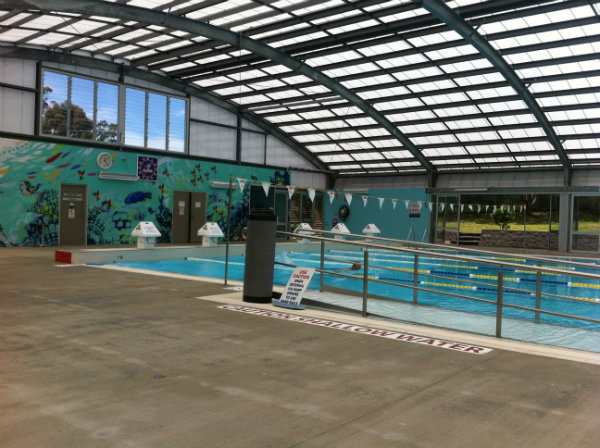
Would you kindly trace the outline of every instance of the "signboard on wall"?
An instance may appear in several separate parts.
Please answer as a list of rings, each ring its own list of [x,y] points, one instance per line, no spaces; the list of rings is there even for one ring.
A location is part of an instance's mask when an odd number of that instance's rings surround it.
[[[421,207],[422,203],[420,202],[411,202],[409,205],[409,217],[412,218],[420,218],[421,214]]]
[[[139,180],[156,181],[158,176],[158,157],[142,156],[138,156],[137,165],[137,174]]]

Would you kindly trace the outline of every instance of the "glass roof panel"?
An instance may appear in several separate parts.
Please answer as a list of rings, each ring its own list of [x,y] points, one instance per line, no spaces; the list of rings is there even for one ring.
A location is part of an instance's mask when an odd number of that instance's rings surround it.
[[[439,156],[467,155],[467,152],[463,148],[457,147],[451,147],[453,148],[445,147],[431,147],[427,148],[422,148],[422,154],[428,157]]]
[[[28,37],[38,32],[33,30],[17,29],[10,29],[1,33],[0,34],[0,42],[4,41],[5,42],[15,42]]]
[[[0,21],[0,25],[8,26],[18,22],[22,20],[24,20],[30,17],[32,17],[32,15],[27,13],[19,13],[2,21]]]
[[[324,155],[320,156],[320,158],[323,162],[327,163],[332,162],[343,162],[354,161],[354,159],[348,155],[346,154],[342,154],[338,155]]]

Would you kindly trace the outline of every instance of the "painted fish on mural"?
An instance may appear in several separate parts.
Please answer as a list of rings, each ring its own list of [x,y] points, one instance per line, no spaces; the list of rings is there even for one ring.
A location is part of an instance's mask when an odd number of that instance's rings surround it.
[[[59,153],[51,157],[46,160],[46,163],[51,163],[57,159],[61,156],[62,152],[59,152]]]
[[[30,196],[35,193],[36,193],[40,186],[40,184],[33,186],[28,180],[24,180],[20,182],[20,187],[21,193],[25,196]]]
[[[126,197],[124,202],[127,204],[131,204],[143,201],[152,199],[152,193],[150,192],[146,192],[136,191],[138,192],[133,192],[131,193]]]

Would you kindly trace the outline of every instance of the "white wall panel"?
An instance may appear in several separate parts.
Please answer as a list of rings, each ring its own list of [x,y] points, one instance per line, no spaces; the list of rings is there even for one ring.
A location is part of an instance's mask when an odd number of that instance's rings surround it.
[[[416,175],[414,176],[396,176],[374,177],[346,177],[337,179],[335,183],[335,189],[369,189],[374,188],[378,189],[385,188],[427,188],[427,179],[425,175],[421,176]]]
[[[190,125],[190,137],[189,142],[190,154],[199,156],[224,159],[229,160],[235,160],[236,154],[236,133],[235,129],[226,128],[202,123],[192,122]]]
[[[267,136],[267,164],[285,167],[314,169],[317,168],[294,150],[273,136]]]
[[[248,121],[244,120],[242,120],[242,128],[244,129],[253,130],[261,132],[263,132],[265,131],[261,128],[253,124]]]
[[[75,73],[81,75],[85,77],[92,77],[102,81],[118,82],[119,76],[117,73],[101,70],[90,68],[91,67],[74,66],[66,64],[52,63],[44,63],[44,68],[52,69],[56,69],[61,71],[65,71],[71,73]]]
[[[579,170],[573,171],[572,182],[572,186],[581,186],[600,187],[600,170]]]
[[[0,81],[7,84],[11,84],[24,87],[32,88],[36,87],[36,61],[5,58],[0,58]]]
[[[319,189],[323,190],[326,188],[327,182],[326,176],[324,174],[307,172],[300,171],[296,171],[292,170],[291,173],[291,184],[297,187],[302,187]]]
[[[35,101],[35,94],[31,92],[27,92],[9,88],[0,87],[0,129],[1,131],[25,134],[34,134]]]
[[[169,88],[159,84],[155,84],[144,80],[128,76],[124,77],[124,83],[129,87],[138,87],[144,89],[152,90],[158,92],[182,97],[186,97],[187,95],[180,91]]]
[[[526,171],[522,172],[516,171],[503,173],[499,172],[485,173],[480,173],[450,174],[440,175],[437,185],[438,188],[499,188],[522,187],[563,187],[563,175],[562,171]]]
[[[265,146],[265,135],[252,132],[242,132],[242,147],[241,160],[244,162],[264,164]]]
[[[237,126],[237,119],[236,115],[207,102],[194,97],[192,97],[190,107],[190,118],[218,123],[233,126]]]

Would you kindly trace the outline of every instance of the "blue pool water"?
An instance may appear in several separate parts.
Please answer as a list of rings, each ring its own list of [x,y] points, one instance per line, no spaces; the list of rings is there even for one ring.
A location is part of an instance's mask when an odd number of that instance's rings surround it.
[[[450,292],[488,300],[496,301],[498,267],[476,262],[480,255],[472,256],[470,261],[460,261],[420,255],[419,260],[419,286],[433,290],[418,292],[418,304],[451,310],[488,315],[496,315],[496,305],[444,295],[438,292]],[[561,275],[545,273],[542,277],[541,309],[549,311],[596,319],[600,319],[600,281],[568,275]],[[533,263],[520,258],[497,256],[496,260],[519,264],[523,267],[504,268],[504,303],[535,308],[536,273],[526,268]],[[414,255],[381,250],[369,250],[369,259],[369,277],[413,286]],[[195,258],[191,259],[129,263],[118,263],[123,266],[218,278],[224,278],[225,260],[221,258]],[[332,250],[326,252],[326,257],[347,261],[326,261],[325,270],[339,271],[354,277],[341,277],[325,274],[324,279],[325,285],[359,291],[363,291],[362,269],[348,270],[352,262],[363,263],[363,252],[354,250],[340,251]],[[371,280],[368,285],[369,294],[382,296],[406,302],[413,302],[413,289],[378,283]],[[277,261],[307,267],[320,267],[320,253],[307,253],[285,252],[277,255]],[[540,314],[540,322],[545,323],[600,330],[600,324],[581,320],[545,314]],[[232,280],[243,280],[245,257],[238,256],[229,258],[228,278]],[[535,321],[535,312],[504,306],[502,317]],[[273,284],[284,286],[294,268],[276,265]],[[542,266],[571,271],[575,268],[557,262],[543,262]],[[600,266],[594,267],[577,267],[577,271],[600,274]],[[319,289],[319,273],[315,273],[308,289]],[[552,297],[544,294],[567,295],[578,298],[576,300]],[[480,282],[481,286],[464,283],[464,279]],[[448,277],[443,279],[428,277],[426,273]],[[596,261],[587,260],[590,264]]]

